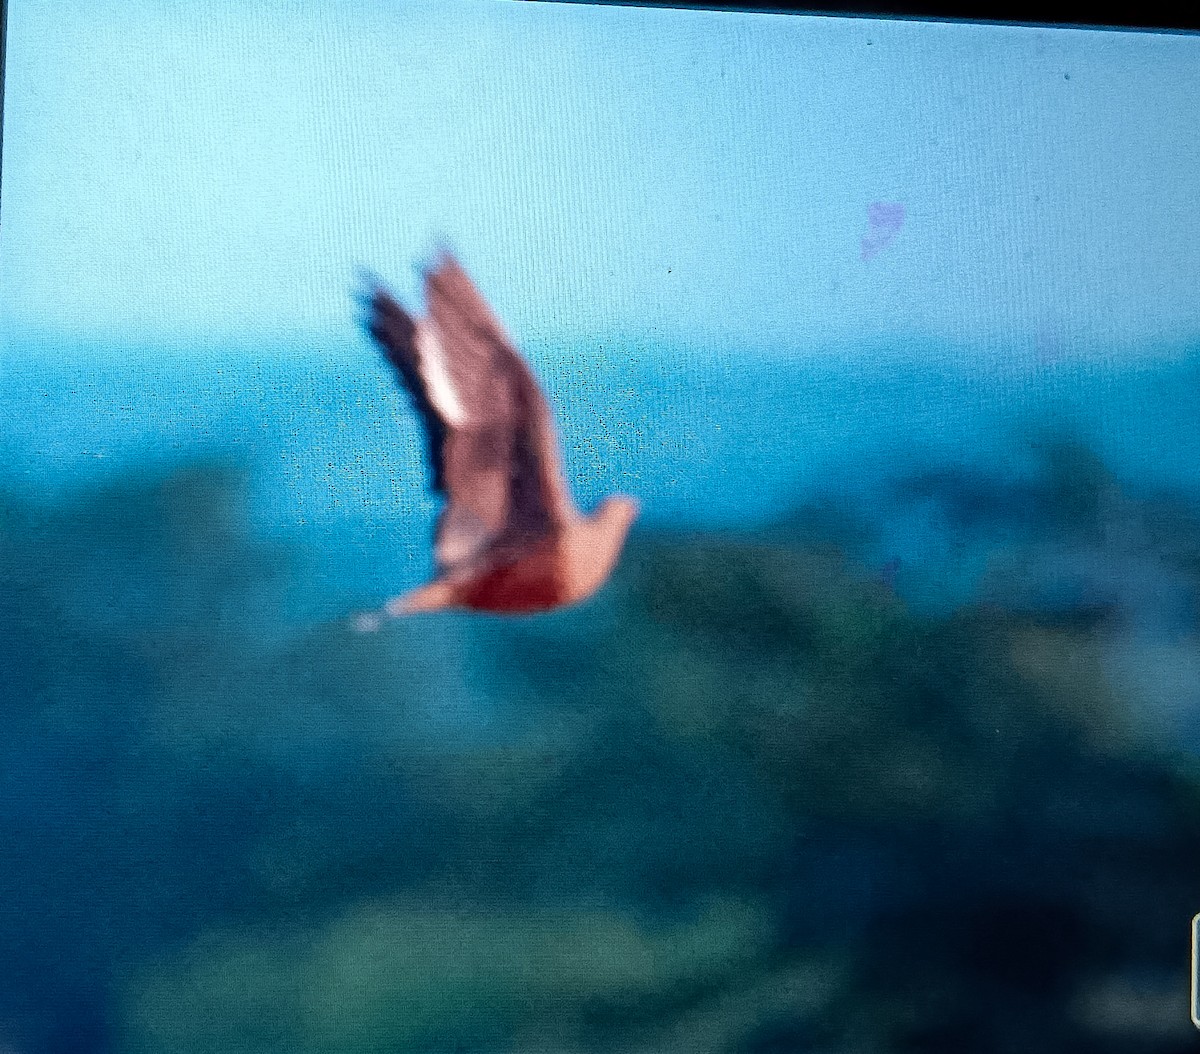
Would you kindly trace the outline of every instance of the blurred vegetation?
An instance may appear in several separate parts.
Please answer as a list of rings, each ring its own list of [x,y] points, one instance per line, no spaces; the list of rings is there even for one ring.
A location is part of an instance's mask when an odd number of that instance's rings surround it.
[[[20,1052],[713,1051],[1169,1051],[1193,1049],[1187,1002],[1187,920],[1200,909],[1200,781],[1196,713],[1157,711],[1138,690],[1177,661],[1174,685],[1195,699],[1200,519],[1179,497],[1129,493],[1086,448],[1046,440],[1036,472],[1019,481],[937,469],[900,482],[893,497],[940,520],[952,545],[980,544],[988,558],[972,599],[945,614],[923,614],[906,600],[906,564],[881,573],[868,556],[880,528],[868,510],[813,508],[749,536],[636,531],[615,582],[582,610],[520,622],[437,616],[358,636],[347,623],[284,625],[278,614],[299,567],[294,553],[254,542],[245,529],[237,470],[202,464],[163,478],[128,478],[52,506],[7,494],[0,520],[0,1050]]]

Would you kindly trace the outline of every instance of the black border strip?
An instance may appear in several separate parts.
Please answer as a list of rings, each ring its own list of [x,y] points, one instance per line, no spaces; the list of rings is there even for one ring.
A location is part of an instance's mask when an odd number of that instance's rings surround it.
[[[1170,3],[1165,0],[1152,0],[1118,7],[1084,4],[1078,0],[900,0],[781,0],[753,3],[724,0],[690,3],[680,0],[527,0],[533,2],[576,3],[668,9],[808,14],[830,16],[892,18],[909,20],[1040,27],[1084,28],[1114,31],[1133,30],[1168,32],[1192,32],[1200,30],[1200,6]]]

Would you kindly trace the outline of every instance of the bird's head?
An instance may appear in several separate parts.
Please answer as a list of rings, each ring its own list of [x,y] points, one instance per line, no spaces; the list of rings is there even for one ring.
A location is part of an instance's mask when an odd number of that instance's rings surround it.
[[[596,511],[595,519],[619,537],[623,539],[640,512],[640,504],[635,498],[624,495],[612,495],[602,500]]]
[[[639,503],[633,498],[622,495],[613,495],[602,500],[594,512],[577,520],[568,532],[567,551],[569,592],[570,602],[577,602],[593,594],[609,577],[620,557],[630,528],[639,513]]]

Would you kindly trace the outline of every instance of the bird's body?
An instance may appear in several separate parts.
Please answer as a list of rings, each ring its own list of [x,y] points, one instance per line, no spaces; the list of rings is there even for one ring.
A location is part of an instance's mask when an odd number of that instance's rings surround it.
[[[593,515],[584,515],[574,506],[562,475],[556,430],[550,408],[535,378],[460,265],[445,256],[425,276],[428,317],[416,320],[381,287],[370,294],[368,328],[399,376],[425,426],[435,488],[446,500],[435,533],[436,574],[431,582],[390,602],[384,610],[389,616],[453,608],[515,614],[549,610],[584,601],[603,585],[615,566],[638,508],[634,499],[617,496],[606,499]],[[366,629],[378,625],[378,616],[367,616],[361,623]]]

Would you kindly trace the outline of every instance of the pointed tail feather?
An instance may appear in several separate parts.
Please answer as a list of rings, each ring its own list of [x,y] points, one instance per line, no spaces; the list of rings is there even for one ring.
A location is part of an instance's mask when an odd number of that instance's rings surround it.
[[[389,601],[384,609],[390,617],[400,617],[405,615],[446,609],[455,605],[455,593],[451,585],[444,581],[433,581]]]
[[[386,619],[403,617],[407,615],[442,610],[453,607],[455,603],[454,591],[448,582],[434,581],[392,599],[383,608],[376,611],[359,614],[354,621],[355,628],[360,632],[373,632],[379,629]]]

